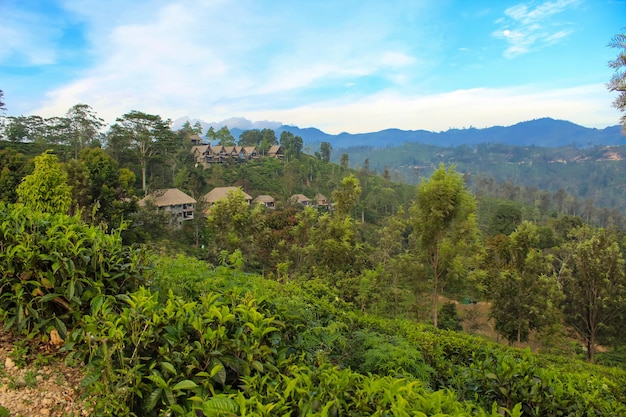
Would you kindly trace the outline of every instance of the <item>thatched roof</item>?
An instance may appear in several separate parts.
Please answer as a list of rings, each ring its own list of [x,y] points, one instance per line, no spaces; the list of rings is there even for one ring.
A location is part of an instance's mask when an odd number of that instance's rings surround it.
[[[329,204],[327,198],[323,195],[321,193],[317,193],[314,198],[314,201],[315,199],[317,205],[327,205]]]
[[[290,200],[293,202],[298,202],[304,204],[310,204],[311,200],[309,198],[302,194],[295,194],[291,196]]]
[[[275,200],[272,196],[268,195],[258,195],[253,201],[253,203],[273,203],[276,201]]]
[[[243,150],[247,155],[251,154],[255,152],[258,153],[256,146],[245,146],[244,145]]]
[[[193,146],[191,149],[191,153],[195,154],[199,154],[201,155],[209,151],[210,149],[210,145],[196,145],[198,146]]]
[[[202,201],[208,203],[214,203],[217,201],[224,199],[228,197],[229,192],[234,192],[238,190],[242,191],[247,201],[250,202],[252,199],[252,197],[246,193],[240,187],[236,187],[217,187],[212,190],[208,193],[202,197]]]
[[[169,189],[160,189],[154,191],[142,199],[138,203],[139,206],[146,206],[147,201],[151,201],[155,206],[160,207],[188,204],[194,204],[198,202],[195,199],[176,188],[171,188]]]

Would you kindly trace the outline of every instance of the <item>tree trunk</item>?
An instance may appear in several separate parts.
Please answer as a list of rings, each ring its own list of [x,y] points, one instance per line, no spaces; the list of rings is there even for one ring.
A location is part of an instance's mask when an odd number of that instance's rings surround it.
[[[147,193],[146,188],[146,171],[147,173],[146,165],[148,164],[141,164],[142,183],[142,189],[144,193],[144,197]]]
[[[433,324],[436,329],[438,326],[438,275],[436,270],[435,269],[434,278],[434,290],[433,311]]]
[[[588,338],[587,339],[587,356],[588,362],[593,363],[594,363],[595,359],[595,332],[592,332]]]

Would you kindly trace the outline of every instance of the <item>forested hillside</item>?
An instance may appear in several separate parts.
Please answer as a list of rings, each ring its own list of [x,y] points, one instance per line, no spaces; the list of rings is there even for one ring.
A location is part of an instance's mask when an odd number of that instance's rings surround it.
[[[430,161],[432,172],[413,171],[419,179],[413,186],[388,169],[379,176],[365,159],[355,170],[347,153],[333,164],[329,142],[307,153],[302,138],[289,132],[246,131],[236,140],[227,128],[206,131],[188,124],[174,132],[162,117],[134,111],[120,117],[104,134],[98,116],[86,105],[59,119],[9,119],[0,153],[0,272],[0,316],[6,330],[23,341],[15,348],[30,362],[53,337],[61,338],[59,356],[88,370],[82,385],[98,415],[390,415],[589,415],[620,415],[626,411],[623,322],[626,318],[626,290],[624,220],[617,209],[577,203],[575,194],[520,185],[512,179],[462,174],[460,162],[441,157]],[[172,188],[186,199],[159,204],[156,198]],[[216,200],[206,198],[212,190],[236,186]],[[272,206],[250,202],[258,196],[271,196]]]
[[[339,161],[342,154],[346,154],[352,165],[357,167],[366,164],[373,170],[399,181],[416,184],[429,177],[439,164],[453,165],[465,176],[468,187],[478,195],[496,187],[512,187],[518,189],[502,196],[508,199],[517,200],[523,197],[519,194],[523,188],[551,193],[553,210],[584,216],[584,205],[607,209],[626,207],[625,193],[626,187],[626,150],[625,146],[561,147],[519,146],[494,143],[487,143],[470,146],[441,147],[416,143],[406,143],[400,146],[382,149],[360,146],[335,150],[332,160]],[[568,195],[569,203],[564,204],[558,194]]]

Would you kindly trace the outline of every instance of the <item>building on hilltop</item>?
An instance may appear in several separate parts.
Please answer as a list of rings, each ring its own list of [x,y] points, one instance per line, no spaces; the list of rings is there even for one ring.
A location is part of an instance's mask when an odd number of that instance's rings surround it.
[[[194,219],[194,208],[197,201],[190,196],[176,188],[155,190],[140,200],[139,199],[138,205],[143,208],[152,203],[159,211],[167,212],[171,214],[171,223],[181,226],[183,221]]]
[[[252,203],[257,204],[261,204],[266,207],[270,209],[274,209],[275,207],[275,200],[272,196],[268,195],[258,195],[252,202]]]
[[[319,193],[317,193],[314,198],[315,204],[317,206],[323,208],[329,209],[331,206],[327,199],[323,194]]]
[[[251,205],[252,197],[243,191],[241,187],[232,186],[230,187],[216,187],[202,197],[200,200],[208,206],[214,204],[220,200],[226,199],[230,193],[233,193],[237,191],[241,191],[243,193],[247,203]]]
[[[271,157],[279,159],[283,159],[284,157],[284,153],[282,147],[279,145],[272,145],[268,151],[268,156]]]
[[[234,146],[212,145],[209,144],[203,145],[192,146],[191,151],[196,163],[201,165],[205,168],[211,164],[218,163],[231,163],[246,162],[254,159],[258,159],[260,154],[256,146]]]
[[[303,194],[295,194],[290,197],[290,202],[296,204],[294,203],[299,203],[305,206],[311,206],[312,204],[312,200],[307,197]]]

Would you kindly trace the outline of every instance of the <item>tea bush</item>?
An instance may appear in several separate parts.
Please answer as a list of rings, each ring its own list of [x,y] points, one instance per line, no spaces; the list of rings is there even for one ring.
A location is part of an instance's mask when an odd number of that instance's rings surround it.
[[[83,325],[72,334],[72,343],[86,345],[85,359],[90,370],[83,383],[98,399],[95,412],[107,415],[159,415],[163,412],[181,414],[192,409],[198,399],[208,398],[222,392],[231,392],[239,383],[239,377],[276,371],[276,364],[279,359],[279,330],[281,326],[276,320],[261,313],[254,299],[242,299],[234,303],[216,293],[203,294],[197,301],[187,301],[170,293],[166,303],[159,303],[158,294],[143,288],[133,293],[121,296],[100,296],[94,300],[92,313],[83,317]]]
[[[62,337],[66,337],[67,328],[71,328],[89,308],[91,299],[101,294],[122,294],[136,289],[144,280],[150,270],[145,250],[123,246],[119,229],[109,233],[98,227],[86,224],[77,217],[36,212],[20,205],[6,205],[0,202],[0,311],[5,329],[13,329],[20,333],[46,334],[55,327]]]

